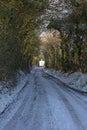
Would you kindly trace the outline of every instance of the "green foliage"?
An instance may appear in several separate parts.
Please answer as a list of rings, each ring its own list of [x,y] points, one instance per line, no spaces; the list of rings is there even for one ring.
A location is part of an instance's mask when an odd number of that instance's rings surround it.
[[[36,1],[30,0],[0,0],[0,80],[5,80],[11,77],[12,73],[13,75],[19,67],[20,69],[20,67],[24,69],[32,65],[32,62],[33,56],[38,54],[38,39],[36,35],[39,24],[38,23],[38,18],[42,13],[47,4],[48,4],[46,0],[34,0]]]
[[[72,13],[67,17],[60,20],[58,19],[52,19],[50,25],[49,24],[48,28],[52,28],[56,29],[61,32],[60,33],[62,41],[61,43],[61,47],[60,49],[62,52],[58,59],[59,59],[57,63],[59,67],[59,65],[61,65],[60,68],[61,70],[61,66],[64,71],[69,71],[73,70],[74,71],[78,71],[78,70],[83,72],[87,72],[87,64],[86,60],[87,52],[87,3],[85,0],[84,2],[82,1],[75,0],[70,2],[72,2]]]

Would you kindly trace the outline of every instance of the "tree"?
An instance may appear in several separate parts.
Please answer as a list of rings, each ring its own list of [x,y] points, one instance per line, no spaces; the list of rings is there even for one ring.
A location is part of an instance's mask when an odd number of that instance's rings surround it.
[[[26,68],[32,64],[33,55],[32,49],[36,54],[38,46],[37,44],[38,39],[36,35],[39,24],[38,18],[42,13],[46,7],[46,5],[49,3],[45,0],[38,0],[34,1],[30,0],[9,0],[11,1],[5,0],[0,0],[0,36],[1,34],[0,41],[0,74],[1,72],[0,80],[4,80],[9,78],[13,74],[17,71],[17,69],[21,67],[21,68],[25,69]]]
[[[45,56],[46,65],[47,67],[56,68],[56,70],[59,66],[58,61],[58,59],[61,55],[61,47],[60,49],[61,45],[60,33],[56,30],[50,30],[41,35],[41,49],[43,50],[44,58]]]
[[[78,70],[84,72],[86,72],[87,71],[86,62],[85,56],[87,53],[87,49],[85,49],[87,45],[86,46],[87,38],[87,6],[87,2],[85,1],[80,0],[69,1],[70,6],[69,7],[71,8],[69,13],[66,15],[65,16],[59,12],[61,14],[61,18],[57,16],[53,17],[51,17],[50,24],[48,25],[48,29],[51,28],[49,29],[53,28],[59,31],[62,40],[61,45],[62,54],[60,62],[63,70],[67,71],[74,70],[72,71]],[[54,6],[59,7],[59,3],[56,5]],[[57,12],[55,10],[55,16]],[[67,4],[66,6],[68,6],[68,3],[65,4]],[[64,8],[62,9],[66,10]],[[85,51],[85,55],[84,54]]]

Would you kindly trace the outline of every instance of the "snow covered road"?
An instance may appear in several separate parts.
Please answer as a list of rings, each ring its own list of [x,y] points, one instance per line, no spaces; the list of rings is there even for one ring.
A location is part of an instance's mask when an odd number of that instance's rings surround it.
[[[0,130],[87,130],[87,96],[86,94],[82,94],[71,89],[67,89],[63,84],[59,85],[61,84],[57,82],[51,77],[51,78],[45,73],[40,69],[37,68],[32,71],[32,72],[29,79],[29,83],[26,86],[20,93],[16,102],[13,103],[8,109],[0,118]]]

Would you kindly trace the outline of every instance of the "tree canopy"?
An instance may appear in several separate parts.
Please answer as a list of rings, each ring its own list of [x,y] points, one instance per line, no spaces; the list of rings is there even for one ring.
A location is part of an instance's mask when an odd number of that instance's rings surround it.
[[[47,31],[52,34],[49,37],[47,34],[47,40],[45,46],[41,45],[44,50],[44,56],[46,61],[46,65],[49,67],[55,68],[57,69],[61,69],[65,71],[78,70],[83,72],[87,72],[87,66],[86,68],[87,62],[86,58],[87,56],[87,4],[86,0],[82,1],[83,0],[57,0],[59,1],[49,0],[0,0],[0,75],[0,80],[5,80],[9,78],[20,68],[29,70],[29,69],[32,65],[33,59],[39,55],[40,51],[40,44],[39,33],[40,29],[44,30],[43,29],[41,25],[45,22],[45,28],[50,30],[50,31]],[[51,32],[51,29],[55,30],[56,31]]]
[[[38,40],[37,35],[36,35],[39,24],[41,24],[41,22],[39,19],[40,15],[42,15],[42,13],[47,6],[48,4],[47,0],[34,0],[36,1],[30,0],[0,0],[0,39],[0,74],[0,79],[6,79],[12,75],[17,69],[21,67],[21,68],[25,69],[26,68],[32,64],[32,60],[34,55],[37,55],[38,51]]]
[[[57,61],[57,68],[61,69],[65,71],[78,71],[87,72],[87,66],[86,68],[87,62],[86,58],[87,56],[87,2],[84,0],[85,1],[79,0],[73,0],[68,2],[64,1],[65,3],[66,4],[62,5],[63,12],[61,13],[60,11],[56,10],[54,12],[55,12],[55,17],[50,17],[50,23],[48,25],[48,29],[54,29],[59,31],[60,33],[61,40],[61,44],[60,51],[62,52],[61,55],[58,56]],[[67,12],[70,11],[67,15],[67,13],[61,14],[66,10],[65,7],[66,5],[67,11]],[[55,3],[55,8],[60,7],[59,2],[56,5]],[[53,12],[53,10],[52,6],[51,5],[50,9],[51,11],[51,7]],[[57,49],[58,53],[59,51],[59,49]],[[55,69],[55,65],[51,67],[54,67]],[[58,15],[57,12],[60,14],[60,15]],[[59,16],[61,15],[62,15],[62,17]],[[62,0],[61,2],[63,2]],[[56,47],[54,48],[56,49]],[[49,15],[49,12],[48,13]],[[54,57],[55,59],[55,56]]]

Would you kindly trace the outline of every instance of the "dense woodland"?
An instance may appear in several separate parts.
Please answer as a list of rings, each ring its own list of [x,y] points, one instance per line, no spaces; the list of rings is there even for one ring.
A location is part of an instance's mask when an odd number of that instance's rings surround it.
[[[38,52],[39,44],[37,35],[38,26],[40,26],[41,22],[39,19],[39,16],[42,15],[43,12],[46,7],[47,4],[48,6],[47,0],[34,0],[36,1],[30,0],[0,0],[0,80],[6,80],[14,74],[15,74],[16,71],[21,68],[22,69],[28,69],[29,66],[32,66],[32,60],[34,55],[38,56]]]
[[[70,7],[72,12],[68,15],[60,19],[57,17],[46,17],[46,19],[50,21],[47,27],[48,30],[55,30],[51,37],[48,36],[48,39],[43,48],[42,43],[39,38],[40,27],[41,27],[43,23],[43,19],[41,19],[41,15],[45,14],[46,10],[49,6],[51,1],[43,0],[0,0],[0,80],[6,80],[16,73],[18,69],[21,69],[29,71],[29,68],[32,67],[32,63],[34,58],[39,57],[40,49],[41,46],[43,50],[44,59],[46,60],[46,67],[47,67],[64,70],[65,71],[78,71],[87,72],[87,66],[86,68],[87,62],[87,2],[84,0],[85,1],[72,0],[70,3],[69,0],[65,0],[66,7]],[[52,10],[52,5],[50,9]]]
[[[71,9],[71,13],[67,16],[64,17],[60,19],[58,17],[54,18],[54,17],[50,19],[50,25],[49,23],[48,28],[51,34],[51,32],[53,32],[53,36],[48,36],[47,41],[46,43],[45,41],[45,46],[43,47],[45,59],[47,59],[47,67],[58,69],[65,71],[65,72],[70,71],[76,71],[87,72],[87,2],[85,1],[72,0],[71,3],[65,1],[66,7],[66,9],[68,5]],[[59,31],[60,34],[58,35],[57,36],[58,32],[56,34],[56,31]],[[54,29],[53,31],[51,30]],[[54,41],[53,39],[54,36]]]

